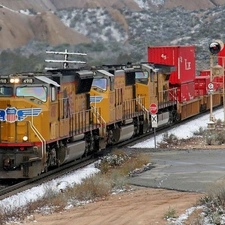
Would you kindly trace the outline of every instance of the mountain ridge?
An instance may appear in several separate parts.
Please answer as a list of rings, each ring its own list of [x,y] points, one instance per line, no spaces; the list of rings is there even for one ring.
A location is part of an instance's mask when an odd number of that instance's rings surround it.
[[[58,18],[58,12],[62,10],[66,10],[70,11],[74,9],[86,11],[89,9],[104,9],[105,12],[110,14],[113,23],[119,23],[115,32],[119,32],[123,35],[128,36],[126,41],[130,39],[129,32],[129,27],[130,25],[123,11],[137,12],[149,10],[159,10],[158,14],[163,9],[175,9],[178,7],[188,10],[200,10],[217,7],[225,4],[224,0],[203,0],[199,1],[191,0],[188,1],[184,0],[176,1],[178,0],[113,0],[109,1],[101,0],[64,0],[63,2],[60,0],[41,0],[37,2],[36,0],[0,0],[0,37],[3,41],[0,45],[0,50],[9,49],[14,49],[27,44],[31,40],[37,39],[35,40],[46,42],[53,46],[62,43],[75,44],[95,42],[91,35],[87,36],[88,30],[82,33],[80,27],[84,26],[85,21],[80,21],[80,23],[73,27],[69,24],[63,23],[62,18]],[[105,31],[106,35],[110,36],[109,31]],[[109,21],[106,26],[110,26]],[[119,42],[122,39],[118,39]]]

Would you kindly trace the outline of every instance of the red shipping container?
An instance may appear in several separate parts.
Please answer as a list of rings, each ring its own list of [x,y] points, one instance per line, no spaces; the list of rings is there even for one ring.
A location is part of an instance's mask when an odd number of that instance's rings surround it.
[[[199,96],[206,95],[208,91],[208,85],[210,82],[210,77],[208,76],[199,76],[195,78],[195,96]]]
[[[177,88],[177,98],[178,102],[185,102],[191,100],[195,98],[195,82],[193,81],[191,82],[183,83],[178,85],[174,85],[170,84],[170,88]]]
[[[218,54],[218,64],[222,66],[225,66],[225,46]]]
[[[148,62],[154,63],[157,64],[161,64],[174,66],[176,67],[176,71],[171,73],[169,80],[170,84],[180,84],[190,82],[194,82],[195,77],[196,75],[195,54],[195,47],[193,46],[159,46],[157,47],[152,46],[148,47]]]
[[[222,89],[223,87],[223,76],[217,76],[213,77],[214,90],[217,91],[218,89]]]
[[[205,95],[203,91],[204,90],[198,89],[200,90],[195,90],[195,94],[196,98],[197,96],[201,96]]]
[[[210,76],[210,70],[203,70],[201,71],[200,72],[200,76]]]

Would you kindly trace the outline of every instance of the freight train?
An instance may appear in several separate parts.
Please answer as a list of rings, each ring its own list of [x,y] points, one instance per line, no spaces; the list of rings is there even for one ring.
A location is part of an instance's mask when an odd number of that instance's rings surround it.
[[[67,58],[76,55],[80,57],[85,54],[64,52],[46,52],[53,56],[65,56],[62,60],[55,59],[45,60],[49,63],[63,63],[62,68],[54,67],[48,68],[44,73],[19,73],[0,76],[0,179],[8,179],[31,178],[37,176],[53,167],[91,155],[112,145],[142,134],[152,130],[152,119],[149,108],[152,103],[157,104],[157,126],[161,126],[171,124],[195,115],[210,108],[210,94],[213,99],[213,106],[220,105],[223,97],[220,87],[208,94],[208,77],[207,72],[201,72],[205,75],[196,77],[195,64],[195,54],[193,46],[176,46],[170,47],[148,47],[148,62],[135,64],[129,63],[125,65],[104,65],[97,67],[89,67],[82,61],[71,61]]]

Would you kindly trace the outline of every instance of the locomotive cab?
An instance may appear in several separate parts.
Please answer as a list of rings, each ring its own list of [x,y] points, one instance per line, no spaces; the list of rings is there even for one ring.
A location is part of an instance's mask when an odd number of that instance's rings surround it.
[[[175,90],[169,89],[169,79],[171,72],[175,70],[175,67],[166,65],[156,64],[145,63],[141,64],[141,68],[136,73],[136,86],[137,96],[142,97],[145,99],[143,107],[147,111],[149,110],[149,106],[154,102],[158,107],[158,111],[157,116],[158,126],[164,125],[168,123],[172,122],[173,118],[174,118],[173,113],[176,108],[176,95]],[[145,127],[147,129],[147,123]]]
[[[57,101],[57,90],[59,86],[57,83],[46,77],[31,73],[24,73],[22,74],[10,75],[1,77],[0,81],[2,85],[0,89],[0,106],[1,104],[0,114],[0,178],[7,174],[8,178],[26,178],[36,176],[44,170],[45,166],[42,162],[46,155],[44,142],[49,138],[49,133],[45,126],[49,122],[48,109],[53,101]]]

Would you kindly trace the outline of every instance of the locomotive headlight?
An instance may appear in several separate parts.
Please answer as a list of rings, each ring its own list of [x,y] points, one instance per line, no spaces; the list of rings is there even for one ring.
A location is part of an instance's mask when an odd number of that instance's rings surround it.
[[[26,136],[25,137],[24,135],[23,140],[25,143],[28,139],[28,137]]]
[[[10,83],[16,83],[16,84],[20,82],[19,78],[11,78],[10,81]]]
[[[19,78],[15,78],[14,81],[15,79],[15,83],[19,83],[20,82]]]

